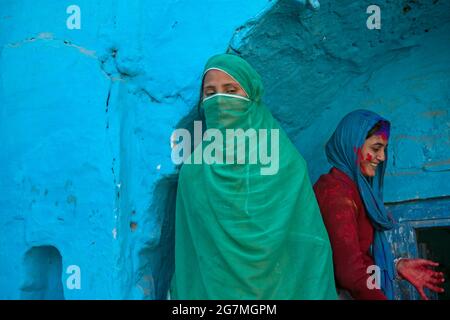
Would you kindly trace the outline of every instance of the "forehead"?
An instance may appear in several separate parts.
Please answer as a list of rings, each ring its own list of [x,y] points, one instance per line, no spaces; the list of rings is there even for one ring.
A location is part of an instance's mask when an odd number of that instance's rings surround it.
[[[205,75],[204,80],[204,85],[218,85],[226,83],[233,83],[238,84],[231,76],[224,72],[219,70],[213,69],[208,71]]]
[[[385,145],[389,142],[388,141],[385,136],[384,136],[380,134],[375,134],[366,140],[366,143],[371,145],[374,144],[381,144]]]

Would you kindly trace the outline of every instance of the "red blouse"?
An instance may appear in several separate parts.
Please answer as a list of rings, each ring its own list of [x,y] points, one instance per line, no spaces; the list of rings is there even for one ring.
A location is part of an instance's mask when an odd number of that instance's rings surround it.
[[[337,287],[348,291],[354,299],[387,300],[381,289],[368,289],[367,284],[368,274],[367,269],[370,265],[374,265],[373,259],[370,253],[370,247],[373,242],[374,229],[368,217],[363,203],[356,185],[346,174],[336,168],[332,168],[329,173],[321,176],[314,186],[314,189],[327,231],[332,245],[335,276]]]

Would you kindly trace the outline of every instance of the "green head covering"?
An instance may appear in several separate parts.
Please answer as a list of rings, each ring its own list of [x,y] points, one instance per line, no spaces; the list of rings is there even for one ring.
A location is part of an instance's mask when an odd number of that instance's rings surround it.
[[[234,55],[223,54],[212,57],[206,65],[205,70],[217,69],[227,73],[238,82],[247,94],[247,98],[235,95],[217,94],[203,100],[200,107],[204,109],[207,129],[203,140],[181,167],[177,192],[175,236],[175,273],[172,283],[172,298],[177,299],[336,299],[332,262],[331,247],[312,188],[304,160],[262,102],[263,86],[260,76],[246,61]],[[231,144],[227,133],[229,129],[245,131],[244,140],[233,139]],[[205,159],[201,164],[194,164],[196,158],[200,158],[206,154],[223,156],[224,162]],[[239,162],[238,150],[244,151],[245,161]],[[226,157],[229,151],[234,151],[235,158]],[[270,156],[273,162],[267,163]]]
[[[260,76],[250,65],[247,61],[235,55],[229,54],[219,54],[210,58],[206,64],[203,75],[203,79],[208,70],[216,69],[225,72],[236,80],[244,90],[249,98],[253,101],[259,102],[261,100],[263,93],[263,84]]]

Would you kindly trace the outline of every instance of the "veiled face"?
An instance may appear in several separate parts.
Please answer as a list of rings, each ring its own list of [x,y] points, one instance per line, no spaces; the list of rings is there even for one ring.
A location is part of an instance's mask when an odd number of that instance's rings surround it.
[[[238,82],[237,82],[231,77],[227,74],[219,70],[213,70],[208,71],[205,76],[204,79],[202,91],[203,95],[202,96],[203,99],[209,96],[219,93],[223,93],[244,96],[242,97],[247,97],[247,95]]]
[[[385,135],[379,135],[375,134],[365,140],[363,147],[361,148],[360,159],[360,167],[363,175],[369,177],[374,177],[376,173],[376,169],[381,162],[385,161],[385,150],[387,147],[388,141]]]

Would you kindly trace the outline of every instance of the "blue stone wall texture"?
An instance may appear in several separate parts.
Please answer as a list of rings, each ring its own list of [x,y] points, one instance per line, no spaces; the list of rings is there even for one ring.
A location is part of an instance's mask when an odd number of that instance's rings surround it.
[[[234,37],[240,41],[237,45],[231,40],[229,51],[240,53],[258,69],[265,81],[267,103],[307,161],[312,181],[329,170],[323,147],[340,120],[347,112],[361,108],[374,110],[392,122],[388,166],[385,181],[384,196],[397,222],[395,229],[389,234],[395,255],[399,257],[425,257],[419,249],[418,231],[424,228],[443,228],[450,232],[450,2],[446,1],[376,1],[381,10],[381,30],[370,30],[365,27],[367,16],[366,9],[373,1],[321,1],[321,9],[316,13],[301,9],[296,1],[279,2],[248,29],[242,29],[242,34]],[[398,281],[396,299],[419,299],[414,289],[403,281]],[[450,277],[450,236],[441,238],[449,253],[434,258],[441,262],[441,269]]]
[[[36,298],[95,299],[165,299],[173,269],[173,223],[178,169],[171,162],[170,135],[197,103],[202,68],[209,56],[226,51],[237,52],[250,61],[261,74],[265,83],[267,104],[305,158],[313,181],[329,169],[324,152],[324,145],[342,116],[354,109],[369,108],[393,121],[389,150],[390,154],[385,190],[386,201],[394,204],[440,198],[439,207],[449,208],[450,183],[450,1],[378,1],[381,11],[381,30],[369,30],[366,26],[368,1],[321,1],[321,9],[313,12],[295,0],[250,0],[246,1],[134,0],[19,1],[1,0],[0,5],[0,138],[0,299]],[[80,7],[81,29],[67,29],[67,9],[71,4]],[[414,250],[399,250],[415,240],[393,235],[392,240],[398,253],[414,254]],[[70,286],[72,265],[79,267],[79,288]],[[412,210],[396,210],[400,221],[417,218]],[[450,226],[448,210],[437,221],[440,226]],[[426,220],[432,214],[419,217]]]

